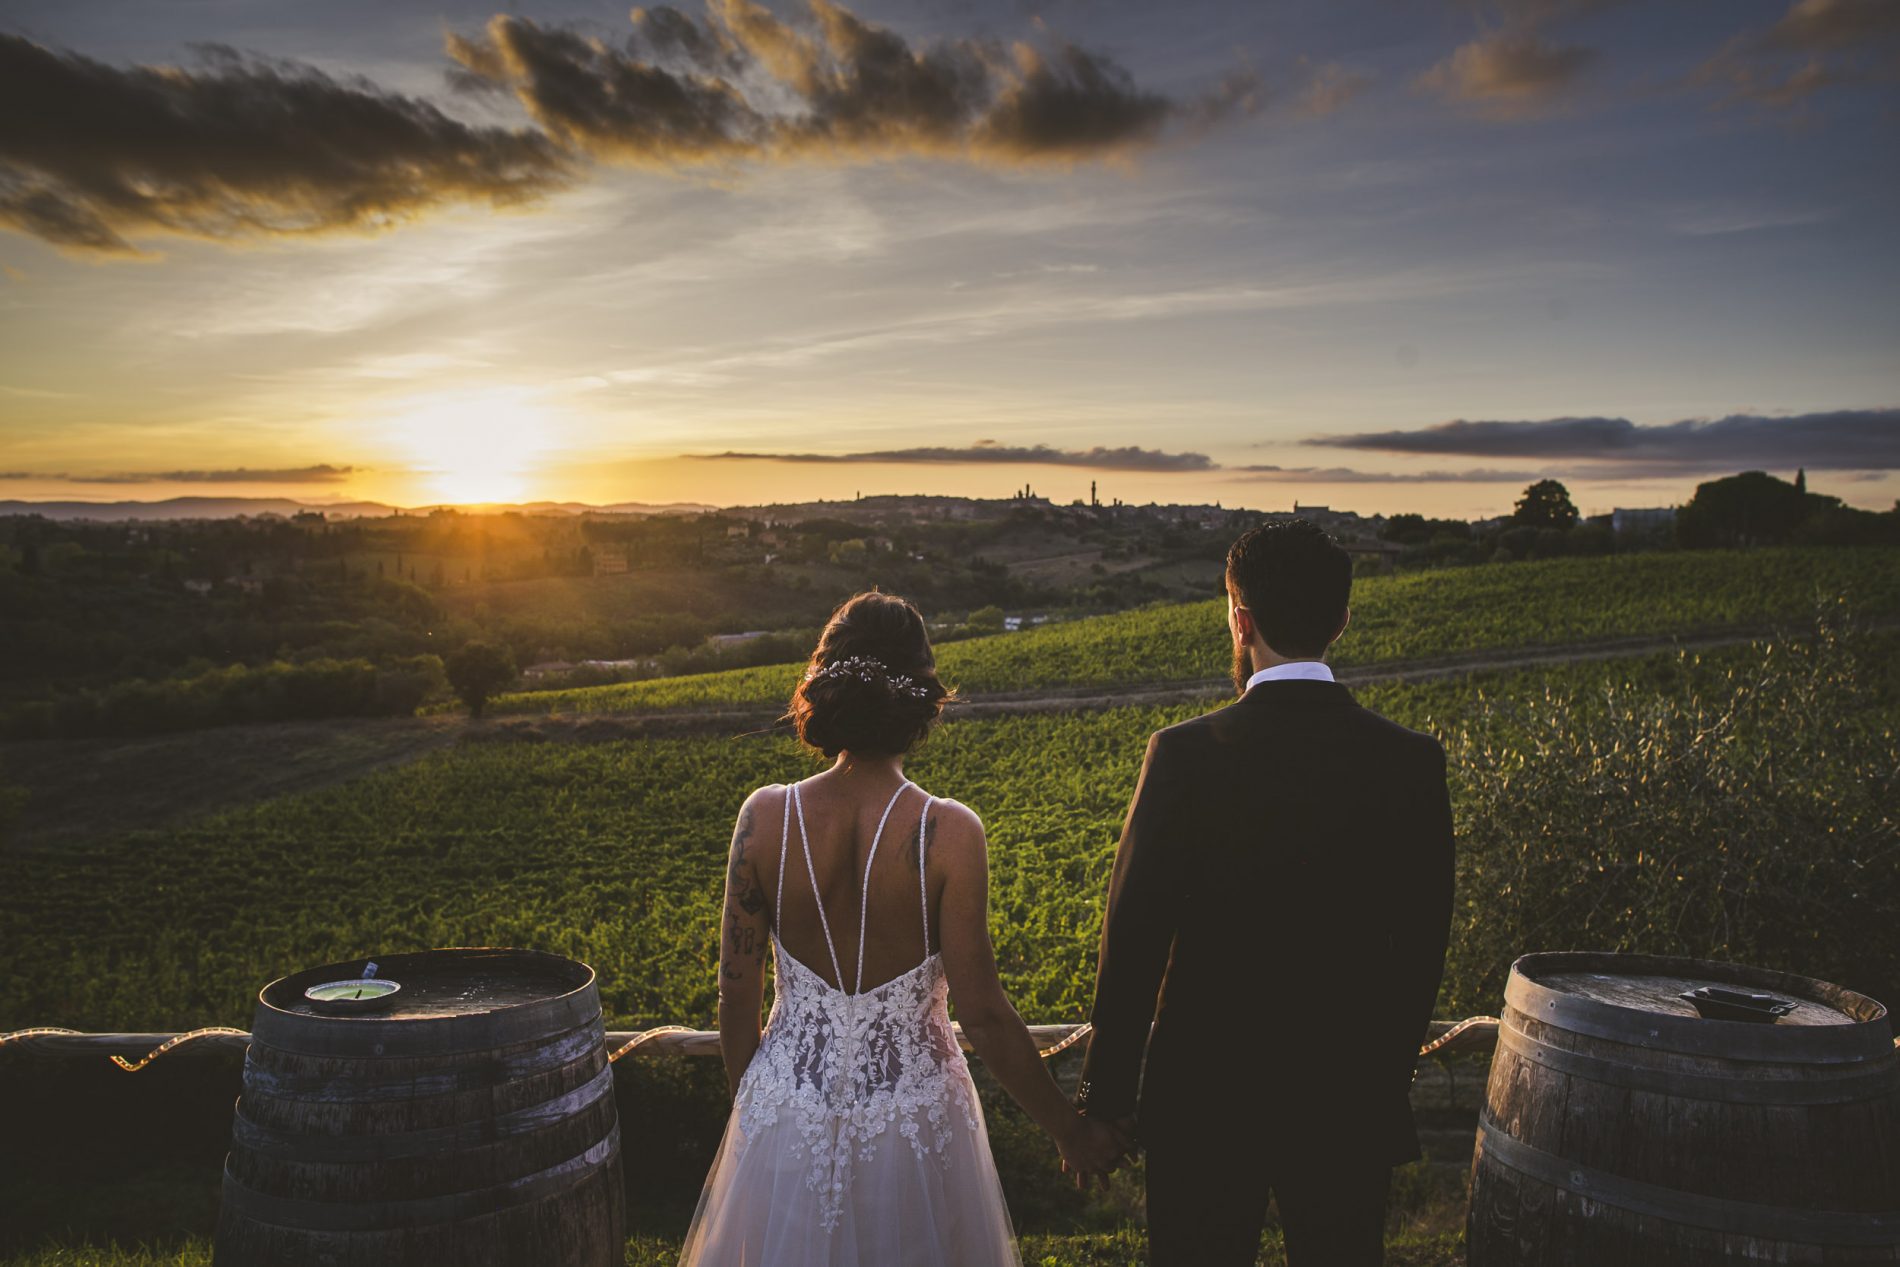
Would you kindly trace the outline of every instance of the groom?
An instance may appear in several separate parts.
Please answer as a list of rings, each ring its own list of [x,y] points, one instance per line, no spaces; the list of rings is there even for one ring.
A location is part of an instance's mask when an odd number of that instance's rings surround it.
[[[1355,1267],[1382,1262],[1384,1208],[1391,1167],[1420,1156],[1408,1095],[1418,1049],[1428,1030],[1446,952],[1453,885],[1453,840],[1442,745],[1361,707],[1322,659],[1348,623],[1351,557],[1316,525],[1300,519],[1251,529],[1230,548],[1225,572],[1238,702],[1152,735],[1110,879],[1080,1107],[1138,1139],[1146,1154],[1148,1227],[1154,1267],[1254,1264],[1270,1193],[1277,1197],[1290,1267]]]

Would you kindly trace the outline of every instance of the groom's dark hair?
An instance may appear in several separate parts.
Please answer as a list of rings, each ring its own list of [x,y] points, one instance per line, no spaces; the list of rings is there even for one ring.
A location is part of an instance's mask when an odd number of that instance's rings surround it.
[[[1344,616],[1351,592],[1352,558],[1331,536],[1310,520],[1295,518],[1254,527],[1235,540],[1227,555],[1225,583],[1236,604],[1248,608],[1267,646],[1279,655],[1290,657],[1317,657],[1323,654]]]

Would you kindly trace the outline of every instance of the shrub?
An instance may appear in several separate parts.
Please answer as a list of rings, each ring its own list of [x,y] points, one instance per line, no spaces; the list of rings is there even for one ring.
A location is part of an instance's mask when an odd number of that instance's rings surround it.
[[[449,656],[445,666],[450,685],[475,717],[482,716],[487,700],[512,682],[516,676],[516,666],[512,652],[506,647],[480,641],[470,641]]]
[[[1712,688],[1687,685],[1697,657],[1678,651],[1676,685],[1604,684],[1592,692],[1548,687],[1540,694],[1482,698],[1444,741],[1458,781],[1459,897],[1440,1015],[1496,1012],[1509,964],[1519,953],[1568,949],[1676,954],[1737,961],[1817,976],[1900,1005],[1900,859],[1900,800],[1893,775],[1900,758],[1891,708],[1870,707],[1869,665],[1857,652],[1863,633],[1835,606],[1819,611],[1814,639],[1765,643],[1744,670],[1732,670]]]

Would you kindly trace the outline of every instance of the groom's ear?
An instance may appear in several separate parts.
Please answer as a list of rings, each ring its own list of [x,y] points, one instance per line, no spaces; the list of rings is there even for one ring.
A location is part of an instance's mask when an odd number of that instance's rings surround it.
[[[1251,645],[1257,632],[1253,616],[1250,610],[1241,606],[1235,606],[1232,610],[1233,620],[1231,631],[1241,645]]]
[[[1351,617],[1351,608],[1347,606],[1337,629],[1329,641],[1329,645],[1339,639],[1349,626]]]

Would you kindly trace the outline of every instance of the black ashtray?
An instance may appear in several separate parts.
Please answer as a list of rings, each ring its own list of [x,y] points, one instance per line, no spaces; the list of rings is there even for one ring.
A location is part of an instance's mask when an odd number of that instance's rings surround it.
[[[1693,1004],[1702,1018],[1775,1024],[1779,1018],[1795,1010],[1796,1003],[1764,994],[1753,993],[1713,986],[1704,986],[1695,990],[1681,993],[1680,997]]]

